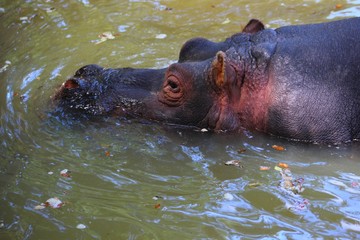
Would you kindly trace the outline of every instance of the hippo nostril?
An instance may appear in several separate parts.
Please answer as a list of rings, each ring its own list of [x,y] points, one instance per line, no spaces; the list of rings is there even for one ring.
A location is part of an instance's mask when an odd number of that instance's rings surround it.
[[[71,79],[67,80],[64,84],[64,88],[69,89],[74,89],[79,87],[79,85],[77,81],[73,79]]]

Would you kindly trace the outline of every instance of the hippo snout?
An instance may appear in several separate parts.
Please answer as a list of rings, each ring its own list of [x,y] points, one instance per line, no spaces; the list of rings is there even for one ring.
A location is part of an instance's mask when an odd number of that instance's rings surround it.
[[[77,70],[73,77],[72,77],[67,80],[62,84],[61,91],[68,92],[72,94],[87,93],[88,96],[90,92],[96,92],[101,90],[100,86],[103,82],[103,78],[104,68],[94,64],[91,65],[87,65]]]
[[[102,114],[106,109],[106,108],[99,99],[102,97],[104,92],[106,88],[106,84],[104,84],[104,68],[97,65],[88,65],[83,67],[76,71],[75,75],[64,82],[58,90],[53,98],[58,104],[62,112],[63,111],[77,112],[90,113],[95,115]]]
[[[66,80],[61,86],[53,98],[56,102],[58,109],[62,112],[66,112],[95,115],[102,115],[111,114],[115,111],[121,114],[128,111],[133,112],[144,107],[142,101],[145,97],[152,96],[148,80],[149,76],[155,76],[162,81],[162,75],[164,71],[159,72],[160,76],[149,74],[145,74],[141,71],[137,71],[130,68],[120,68],[116,69],[106,68],[93,64],[82,67],[75,72],[74,76]]]

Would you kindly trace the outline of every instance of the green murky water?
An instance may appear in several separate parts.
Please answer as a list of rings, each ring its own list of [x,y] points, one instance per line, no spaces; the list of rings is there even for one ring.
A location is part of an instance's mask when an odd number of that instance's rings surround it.
[[[105,118],[88,122],[72,120],[67,122],[48,115],[50,97],[61,83],[83,65],[93,63],[108,67],[163,67],[176,60],[181,44],[191,37],[202,36],[214,40],[221,40],[241,30],[250,18],[259,18],[270,27],[294,24],[327,21],[360,15],[360,1],[236,1],[232,0],[212,1],[201,0],[183,1],[158,1],[134,0],[126,1],[58,0],[30,0],[24,1],[0,0],[0,239],[259,239],[360,238],[360,144],[341,146],[320,146],[295,143],[253,133],[242,135],[203,133],[128,119]],[[305,190],[298,195],[281,187],[281,174],[273,168],[280,162],[289,164],[293,179],[300,179]],[[56,196],[65,204],[60,208],[36,209],[39,205]],[[112,32],[116,38],[100,43],[99,36],[105,32]],[[241,160],[242,167],[227,166],[223,163],[231,159]],[[274,144],[284,146],[286,151],[277,151],[272,148]],[[70,169],[70,178],[59,174],[63,169]],[[260,166],[271,167],[266,171],[260,171]]]

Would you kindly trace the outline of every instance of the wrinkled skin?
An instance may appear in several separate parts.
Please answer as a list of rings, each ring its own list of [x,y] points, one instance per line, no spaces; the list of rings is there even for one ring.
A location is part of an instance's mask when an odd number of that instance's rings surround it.
[[[286,138],[312,142],[337,143],[360,139],[360,40],[360,18],[354,18],[330,23],[283,27],[273,30],[264,28],[259,23],[247,25],[243,33],[237,34],[223,42],[215,43],[202,39],[193,39],[185,44],[180,53],[179,62],[161,70],[105,69],[92,65],[79,70],[73,79],[67,80],[56,96],[62,106],[95,114],[106,114],[112,112],[120,114],[129,112],[138,116],[159,121],[203,127],[218,130],[238,130],[244,128],[263,132]],[[246,30],[248,26],[258,26],[251,30]]]

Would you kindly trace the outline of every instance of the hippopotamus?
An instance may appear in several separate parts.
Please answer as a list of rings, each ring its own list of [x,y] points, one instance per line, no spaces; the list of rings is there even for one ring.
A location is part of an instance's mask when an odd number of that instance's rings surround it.
[[[360,17],[330,22],[302,25],[285,26],[275,29],[265,29],[263,24],[257,20],[250,21],[243,31],[234,35],[222,42],[217,43],[201,38],[192,39],[185,43],[181,49],[178,62],[163,69],[140,69],[126,68],[106,69],[96,65],[88,65],[78,70],[72,78],[68,79],[56,93],[55,98],[62,110],[94,115],[129,115],[166,123],[186,125],[218,131],[240,131],[244,130],[257,131],[284,138],[301,141],[323,143],[336,143],[360,140]]]

